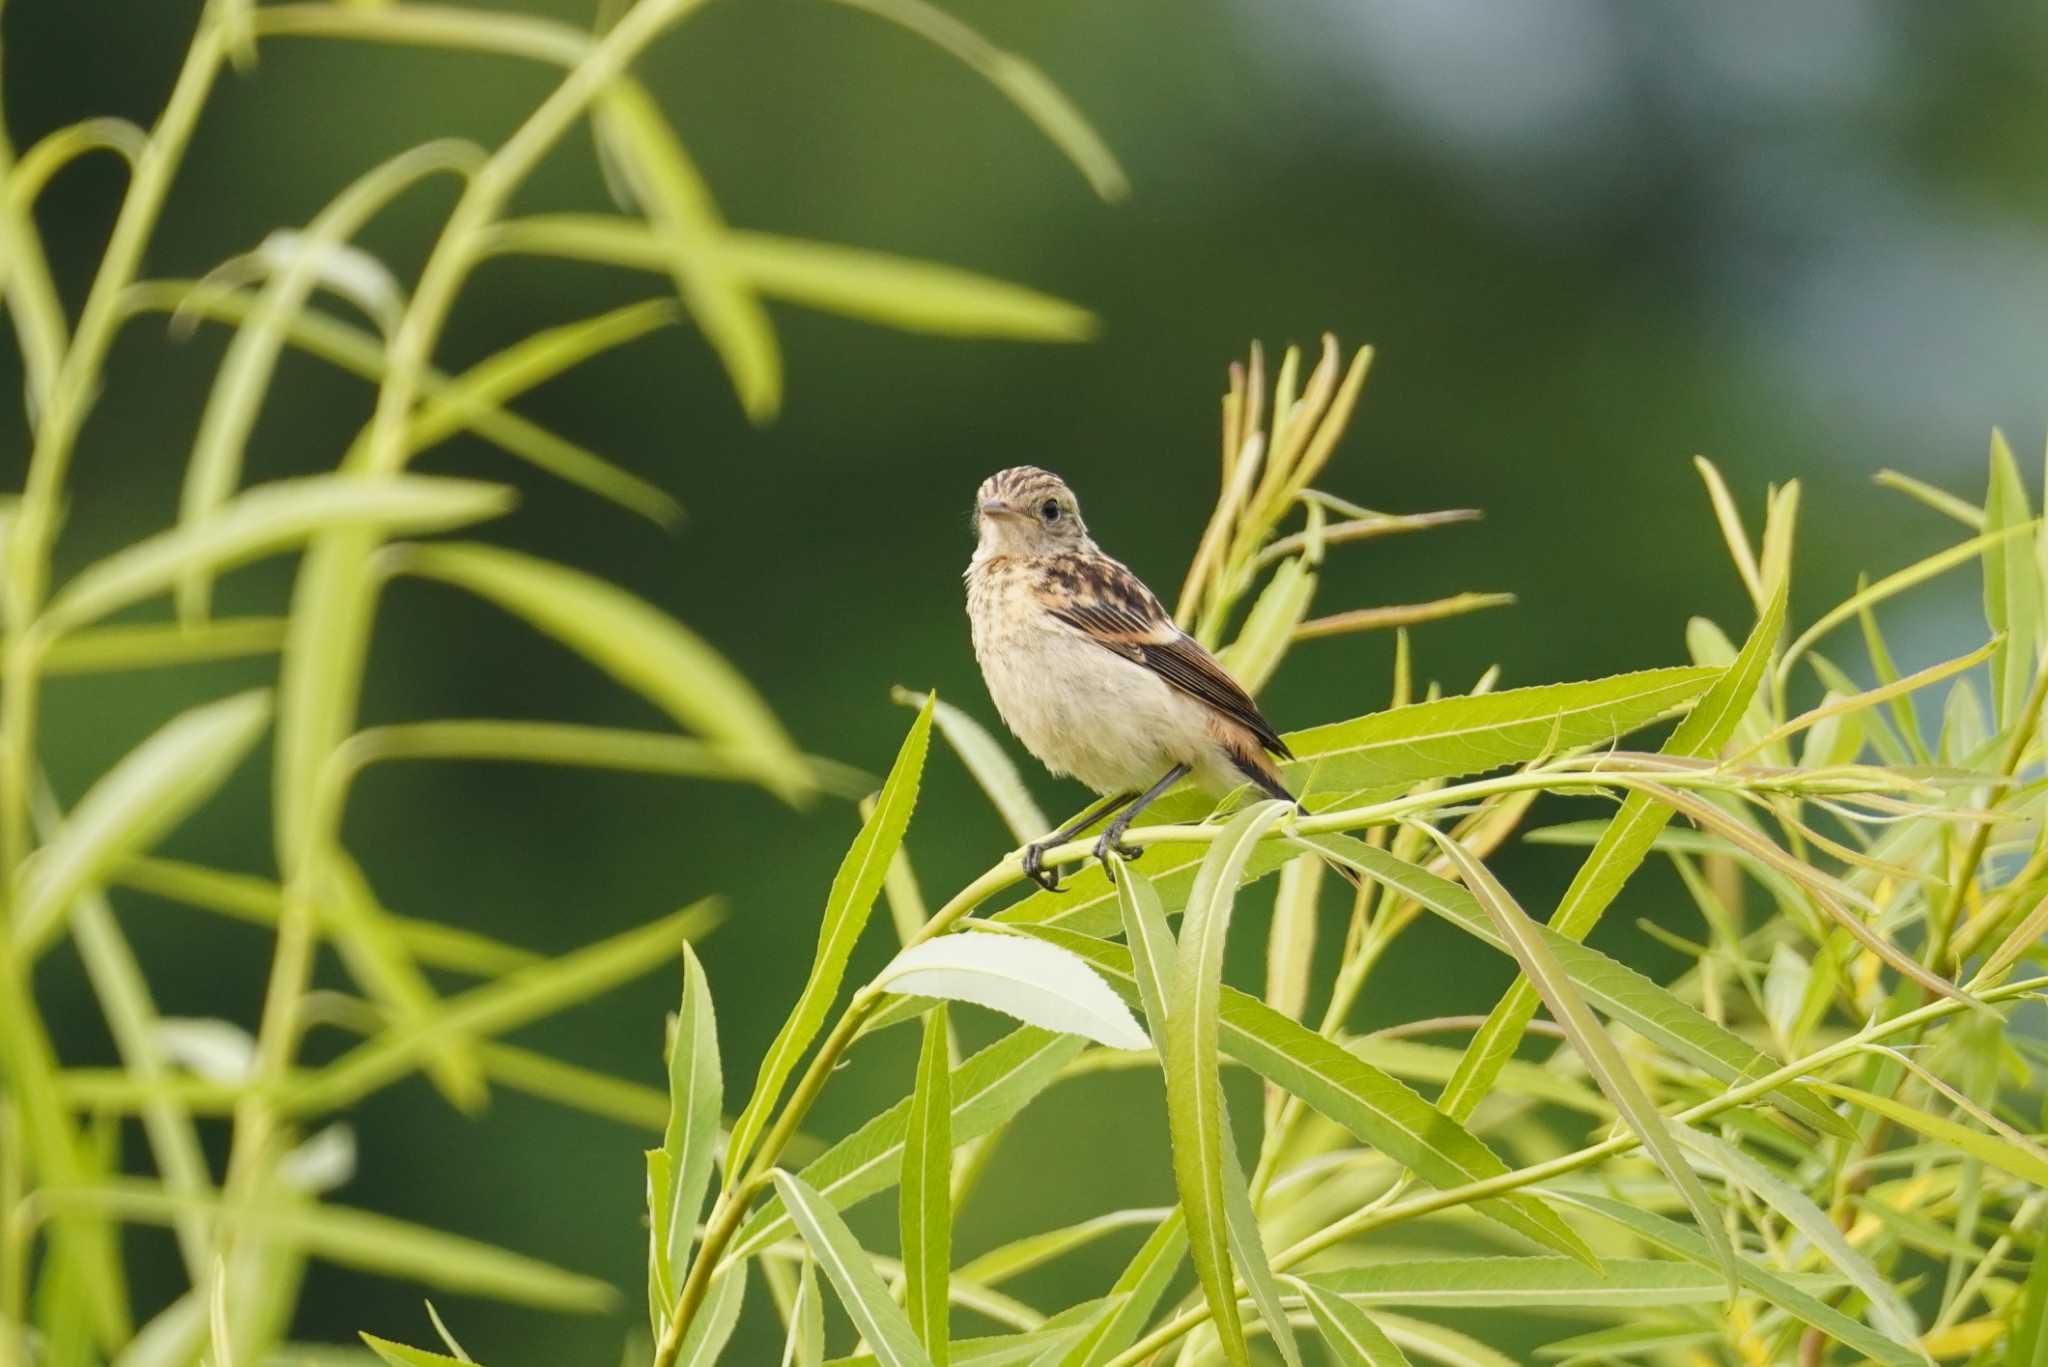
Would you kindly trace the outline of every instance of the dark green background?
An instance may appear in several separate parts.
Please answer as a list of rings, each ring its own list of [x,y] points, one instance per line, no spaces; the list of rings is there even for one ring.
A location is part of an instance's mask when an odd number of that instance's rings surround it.
[[[2048,284],[2045,14],[2017,6],[1687,4],[1546,0],[1545,4],[968,0],[954,10],[1044,66],[1123,156],[1135,193],[1106,207],[1012,107],[919,39],[832,4],[728,0],[671,35],[641,66],[737,224],[923,256],[1034,284],[1099,311],[1099,341],[1056,348],[918,338],[778,308],[790,393],[779,423],[749,428],[696,335],[676,328],[552,383],[520,406],[673,490],[690,514],[673,538],[457,441],[421,466],[514,479],[528,496],[490,535],[608,576],[676,612],[737,661],[808,748],[880,772],[910,717],[886,700],[891,683],[929,686],[992,721],[968,651],[960,592],[970,491],[990,470],[1029,460],[1071,478],[1103,543],[1170,592],[1215,492],[1216,395],[1247,340],[1372,342],[1380,357],[1326,488],[1386,510],[1483,506],[1485,523],[1340,553],[1320,610],[1510,588],[1521,606],[1420,631],[1420,672],[1462,689],[1493,661],[1520,684],[1682,661],[1687,616],[1705,613],[1739,635],[1745,610],[1688,458],[1721,461],[1754,527],[1768,479],[1807,486],[1794,614],[1807,621],[1854,585],[1960,536],[1955,526],[1867,482],[1888,464],[1975,495],[1991,426],[2038,451]],[[391,906],[553,951],[574,947],[718,891],[733,918],[705,947],[730,1077],[749,1076],[808,964],[817,910],[855,820],[840,802],[791,813],[751,790],[520,769],[420,767],[371,773],[348,812],[348,837]],[[609,1361],[638,1312],[642,1136],[501,1094],[480,1120],[456,1118],[416,1081],[384,1092],[356,1116],[362,1171],[342,1197],[603,1273],[628,1291],[609,1321],[564,1320],[445,1298],[441,1308],[485,1361]],[[210,104],[147,263],[149,275],[189,277],[311,215],[350,178],[401,148],[446,133],[495,144],[551,85],[551,72],[507,60],[278,39]],[[495,611],[433,586],[401,584],[384,600],[364,719],[506,715],[657,725],[655,713]],[[223,333],[175,341],[153,317],[126,331],[80,453],[62,568],[166,524]],[[1068,1086],[1026,1118],[964,1221],[960,1249],[1170,1191],[1157,1085],[1123,1077]],[[172,0],[12,0],[5,10],[5,111],[17,145],[90,114],[154,117],[198,9]],[[267,663],[52,686],[43,754],[65,799],[174,710],[269,675]],[[268,960],[265,935],[129,895],[117,900],[169,1012],[253,1021]],[[458,308],[439,358],[453,369],[531,330],[661,291],[660,280],[543,262],[490,264]],[[251,481],[329,468],[369,411],[365,387],[288,357],[249,451]],[[1362,1023],[1485,1008],[1506,968],[1424,925],[1367,993]],[[943,896],[1008,844],[951,755],[935,750],[911,847],[926,891]],[[1283,730],[1382,706],[1391,644],[1363,637],[1299,649],[1267,693]],[[527,1038],[566,1057],[654,1082],[666,975],[582,1009]],[[76,309],[122,184],[111,158],[66,172],[41,217],[68,302]],[[316,1268],[300,1332],[426,1337],[415,1290]],[[230,868],[269,870],[264,762],[170,841],[174,852]],[[1909,666],[1979,640],[1973,576],[1915,595],[1890,616]],[[829,1091],[812,1128],[836,1136],[909,1083],[909,1037],[878,1041]],[[74,959],[55,955],[38,981],[68,1063],[111,1059]],[[418,189],[376,224],[366,243],[409,279],[452,192]],[[522,209],[606,207],[587,137],[578,133],[519,200]],[[1630,924],[1644,914],[1688,925],[1649,880],[1608,919],[1609,946],[1652,969],[1672,960]],[[1048,1307],[1105,1286],[1129,1241],[1021,1286]],[[1535,911],[1569,875],[1569,853],[1531,850],[1502,864]],[[289,569],[266,565],[231,582],[226,607],[281,609]],[[19,383],[0,375],[0,459],[20,478]],[[168,1293],[161,1239],[135,1237],[144,1297]],[[1033,775],[1050,810],[1082,796]],[[886,954],[879,928],[855,959],[860,973]],[[885,1245],[883,1201],[856,1224]],[[585,23],[582,3],[524,5]],[[748,1332],[768,1333],[757,1285]],[[1242,934],[1254,972],[1260,916]]]

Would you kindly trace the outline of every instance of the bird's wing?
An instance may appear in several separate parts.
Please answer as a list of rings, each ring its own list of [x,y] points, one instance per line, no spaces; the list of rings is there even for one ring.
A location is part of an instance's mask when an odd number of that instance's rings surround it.
[[[1102,646],[1154,672],[1167,683],[1247,728],[1267,749],[1284,758],[1293,758],[1285,743],[1259,711],[1256,704],[1206,648],[1178,628],[1157,598],[1126,566],[1105,557],[1073,557],[1053,562],[1037,579],[1033,591],[1052,616]]]

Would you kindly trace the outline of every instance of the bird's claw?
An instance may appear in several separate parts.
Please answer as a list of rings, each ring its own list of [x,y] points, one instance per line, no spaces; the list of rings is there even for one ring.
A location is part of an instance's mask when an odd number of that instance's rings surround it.
[[[1104,833],[1093,848],[1093,855],[1101,864],[1106,875],[1113,884],[1117,881],[1114,866],[1111,860],[1112,855],[1127,862],[1139,859],[1144,852],[1143,848],[1126,844],[1121,839],[1122,831],[1113,829]]]
[[[1043,856],[1046,846],[1041,843],[1026,846],[1022,853],[1022,870],[1024,875],[1048,893],[1058,893],[1060,886],[1058,870],[1045,867]]]

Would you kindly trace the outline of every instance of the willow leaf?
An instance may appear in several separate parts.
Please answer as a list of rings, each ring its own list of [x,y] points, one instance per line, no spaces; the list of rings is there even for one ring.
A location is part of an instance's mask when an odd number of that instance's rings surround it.
[[[921,1052],[906,1130],[900,1186],[899,1225],[905,1285],[905,1305],[918,1338],[937,1367],[947,1367],[950,1337],[947,1283],[951,1259],[951,1107],[947,1009],[942,1003],[926,1015]]]
[[[764,1056],[751,1097],[732,1128],[726,1161],[728,1186],[737,1181],[791,1071],[814,1038],[839,989],[848,958],[865,925],[889,865],[901,845],[916,802],[932,724],[932,709],[929,702],[910,727],[873,809],[840,865],[828,896],[812,966],[798,1000]]]

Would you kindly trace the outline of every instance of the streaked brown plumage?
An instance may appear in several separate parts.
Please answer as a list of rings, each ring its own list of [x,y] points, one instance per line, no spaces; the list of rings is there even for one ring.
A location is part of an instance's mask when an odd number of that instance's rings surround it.
[[[1026,871],[1050,888],[1057,880],[1040,866],[1041,851],[1123,807],[1095,848],[1099,857],[1116,848],[1131,820],[1157,795],[1187,774],[1219,796],[1248,781],[1270,795],[1292,800],[1271,757],[1292,758],[1280,737],[1244,690],[1203,646],[1178,628],[1156,596],[1124,565],[1104,554],[1086,531],[1076,499],[1058,475],[1027,465],[1001,471],[982,484],[976,503],[977,547],[966,575],[974,648],[991,694],[1008,728],[1056,775],[1071,775],[1112,800],[1086,821],[1026,848]]]

